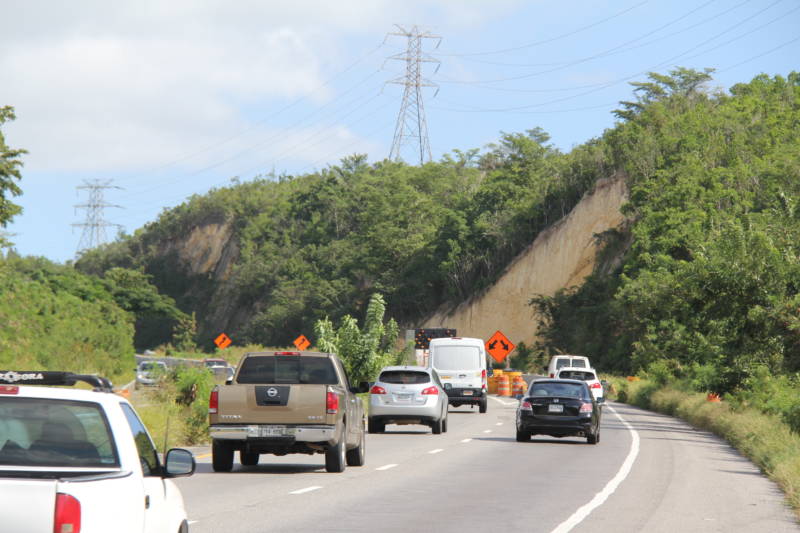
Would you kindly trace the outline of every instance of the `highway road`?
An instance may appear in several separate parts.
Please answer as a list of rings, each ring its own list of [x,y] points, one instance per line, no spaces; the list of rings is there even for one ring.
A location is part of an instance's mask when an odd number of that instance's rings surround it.
[[[199,462],[195,476],[176,480],[183,493],[193,533],[222,533],[287,531],[452,532],[492,531],[541,532],[710,532],[800,532],[800,526],[784,502],[781,492],[748,461],[712,434],[696,430],[676,419],[611,402],[604,409],[600,444],[593,446],[578,438],[558,439],[534,436],[530,443],[517,443],[514,438],[515,399],[492,397],[487,415],[465,407],[450,410],[448,433],[433,436],[424,426],[388,426],[386,434],[368,435],[366,466],[348,467],[343,474],[325,473],[323,455],[262,456],[258,467],[243,467],[236,462],[232,473],[213,473],[208,448],[194,449]]]

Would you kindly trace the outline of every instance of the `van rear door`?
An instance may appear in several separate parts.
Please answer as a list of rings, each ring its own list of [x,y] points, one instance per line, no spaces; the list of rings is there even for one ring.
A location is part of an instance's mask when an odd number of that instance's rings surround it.
[[[431,365],[438,373],[441,380],[446,387],[448,383],[453,388],[475,388],[479,389],[482,387],[483,371],[485,369],[483,352],[480,346],[461,344],[436,344],[431,351]]]

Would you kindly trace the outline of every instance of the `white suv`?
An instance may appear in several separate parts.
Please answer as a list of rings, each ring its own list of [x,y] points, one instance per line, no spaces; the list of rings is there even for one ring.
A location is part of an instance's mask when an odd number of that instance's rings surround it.
[[[170,478],[193,474],[196,461],[189,450],[169,449],[162,463],[150,436],[131,404],[124,398],[112,393],[111,382],[101,377],[60,372],[30,371],[0,371],[0,495],[0,513],[3,531],[28,532],[73,532],[90,533],[115,532],[188,533],[188,522],[180,491]],[[90,384],[95,390],[63,389],[79,381]]]
[[[568,379],[585,381],[589,387],[595,399],[599,402],[603,402],[604,394],[604,389],[594,369],[581,367],[562,367],[558,372],[557,379]]]

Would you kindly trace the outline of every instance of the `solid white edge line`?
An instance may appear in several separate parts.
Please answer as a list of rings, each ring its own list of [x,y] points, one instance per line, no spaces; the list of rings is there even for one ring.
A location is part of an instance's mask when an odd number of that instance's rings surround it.
[[[305,488],[289,492],[289,494],[297,495],[298,494],[302,494],[313,491],[318,490],[322,488],[321,486],[313,486]]]
[[[384,471],[395,467],[399,465],[397,464],[389,464],[379,467],[375,469],[379,471]]]
[[[566,533],[576,526],[582,521],[595,509],[604,503],[611,494],[613,494],[621,483],[628,475],[639,452],[640,439],[637,431],[614,410],[609,404],[603,408],[609,408],[620,421],[624,424],[631,434],[632,439],[630,449],[628,455],[617,473],[606,485],[603,490],[596,494],[590,502],[582,506],[565,521],[556,527],[552,533]]]
[[[441,452],[445,450],[442,449],[433,449],[435,450],[431,450],[427,453],[432,454],[436,454]]]
[[[472,439],[471,438],[467,438],[460,441],[462,443],[467,443],[472,441]]]

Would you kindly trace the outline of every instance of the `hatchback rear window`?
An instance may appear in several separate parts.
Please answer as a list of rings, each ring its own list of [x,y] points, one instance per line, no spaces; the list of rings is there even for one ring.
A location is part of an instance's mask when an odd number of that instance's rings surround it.
[[[560,372],[558,377],[562,379],[573,379],[586,381],[591,380],[595,380],[596,378],[595,374],[590,371],[570,371],[566,370]]]
[[[0,398],[0,465],[9,466],[66,467],[118,467],[119,463],[112,435],[104,412],[98,403],[40,398],[20,398]]]
[[[322,357],[284,356],[279,355],[275,356],[260,356],[248,357],[243,362],[236,381],[244,384],[253,383],[318,384],[337,384],[338,380],[332,363],[328,358]]]
[[[529,391],[529,396],[540,397],[563,397],[585,399],[587,398],[587,390],[585,385],[573,383],[559,383],[555,382],[535,383],[531,384]]]
[[[379,381],[392,384],[423,384],[431,381],[430,375],[425,372],[415,371],[385,371],[379,375]]]

